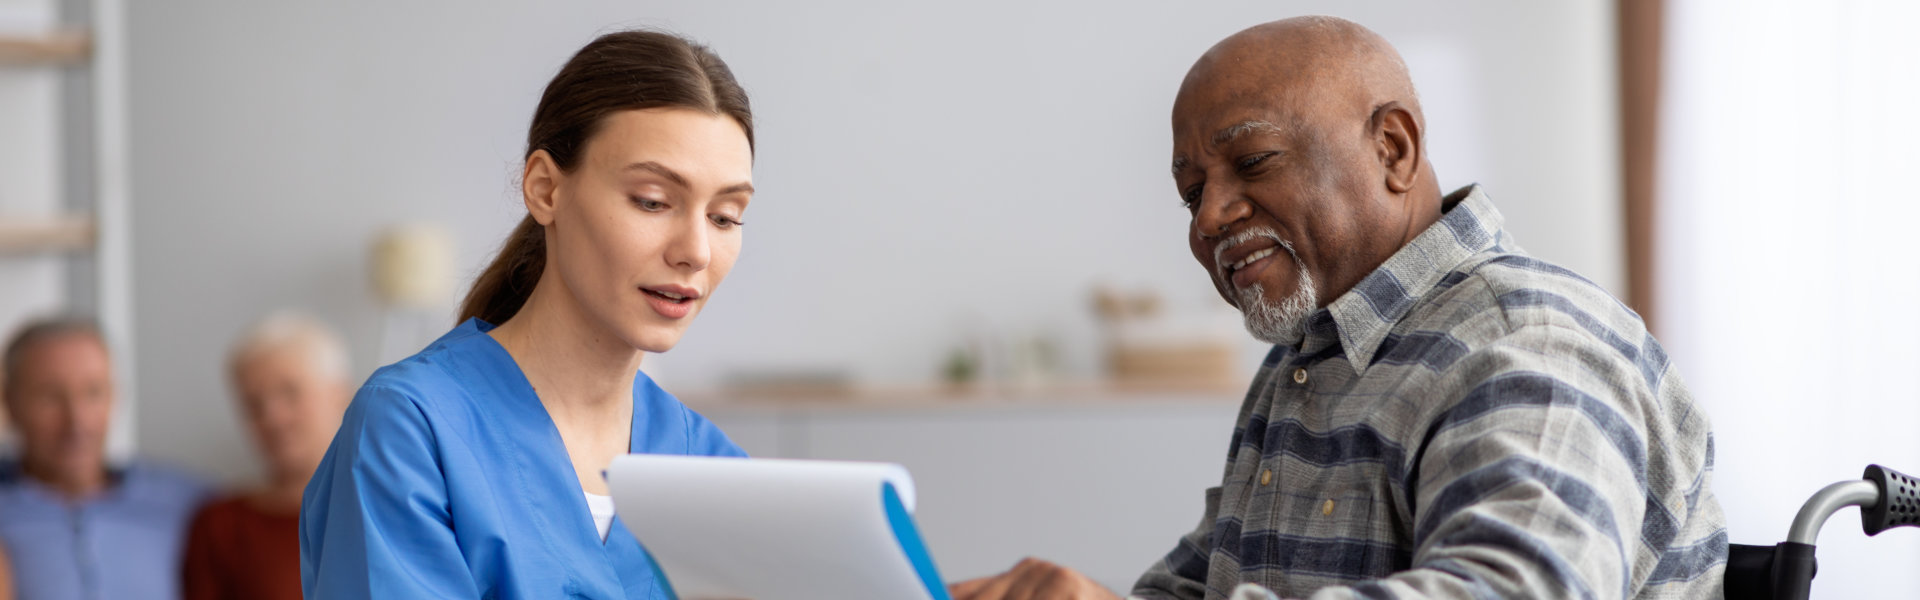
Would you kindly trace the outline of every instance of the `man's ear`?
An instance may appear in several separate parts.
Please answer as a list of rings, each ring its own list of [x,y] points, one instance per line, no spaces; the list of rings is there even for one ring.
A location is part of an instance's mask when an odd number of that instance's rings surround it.
[[[1389,190],[1396,194],[1405,193],[1412,189],[1417,181],[1424,160],[1422,143],[1423,133],[1420,124],[1413,114],[1398,102],[1390,101],[1376,108],[1371,119],[1370,128],[1377,155],[1385,170],[1385,182]]]
[[[563,173],[546,150],[542,149],[533,152],[526,160],[521,183],[525,207],[536,222],[543,226],[551,225],[559,200],[558,189],[562,181]]]

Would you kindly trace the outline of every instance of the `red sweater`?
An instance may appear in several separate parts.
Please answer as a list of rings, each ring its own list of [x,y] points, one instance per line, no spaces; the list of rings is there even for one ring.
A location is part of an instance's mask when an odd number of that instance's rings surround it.
[[[298,535],[298,513],[274,514],[262,512],[249,500],[239,495],[214,501],[201,509],[192,523],[185,555],[183,584],[185,600],[274,599],[298,600],[302,597]]]

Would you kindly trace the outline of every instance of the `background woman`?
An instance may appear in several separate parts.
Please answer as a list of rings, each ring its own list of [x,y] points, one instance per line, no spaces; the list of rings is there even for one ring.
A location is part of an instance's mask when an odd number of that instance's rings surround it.
[[[215,500],[200,509],[189,529],[182,580],[184,600],[261,599],[301,599],[298,521],[303,492],[337,430],[351,394],[349,356],[343,339],[318,319],[300,312],[285,311],[271,314],[252,326],[235,343],[229,355],[229,376],[241,415],[266,472],[264,485]]]
[[[614,457],[629,452],[712,455],[744,455],[727,437],[638,372],[642,353],[670,350],[730,269],[741,247],[741,218],[751,198],[752,124],[747,97],[719,57],[703,47],[664,33],[637,31],[605,35],[580,50],[549,83],[532,119],[521,188],[528,214],[474,285],[462,309],[463,323],[418,354],[380,370],[360,389],[305,496],[301,517],[302,581],[308,598],[459,598],[654,597],[659,587],[637,542],[615,519],[601,472]]]

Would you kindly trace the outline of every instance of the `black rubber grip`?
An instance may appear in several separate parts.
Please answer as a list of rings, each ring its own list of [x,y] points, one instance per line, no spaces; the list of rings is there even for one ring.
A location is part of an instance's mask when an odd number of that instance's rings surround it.
[[[1891,528],[1905,526],[1920,526],[1920,480],[1876,464],[1866,468],[1863,478],[1874,482],[1880,489],[1879,501],[1873,506],[1862,510],[1862,526],[1866,535],[1872,536]]]

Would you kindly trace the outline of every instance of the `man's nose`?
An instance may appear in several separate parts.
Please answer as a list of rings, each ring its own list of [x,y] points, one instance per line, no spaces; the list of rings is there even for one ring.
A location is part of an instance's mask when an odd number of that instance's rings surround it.
[[[1241,194],[1238,186],[1210,185],[1203,192],[1195,217],[1194,227],[1201,238],[1212,239],[1224,236],[1231,228],[1233,224],[1250,216],[1252,211],[1249,203]]]

